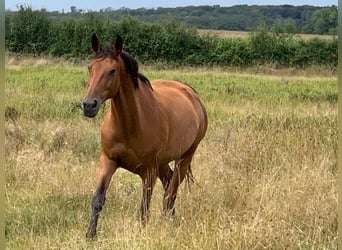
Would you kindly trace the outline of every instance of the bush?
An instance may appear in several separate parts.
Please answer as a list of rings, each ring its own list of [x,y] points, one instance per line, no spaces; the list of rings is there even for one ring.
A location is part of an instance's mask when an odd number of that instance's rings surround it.
[[[248,66],[254,64],[261,64],[270,63],[280,66],[288,66],[305,67],[311,65],[326,65],[337,66],[337,39],[329,40],[320,40],[316,39],[306,40],[295,39],[293,35],[281,33],[276,28],[270,31],[263,27],[254,32],[247,38],[232,37],[224,39],[212,36],[199,36],[196,30],[188,27],[173,19],[157,24],[144,23],[133,17],[126,17],[118,22],[103,16],[99,13],[90,13],[84,14],[79,18],[66,18],[59,22],[51,22],[42,11],[34,11],[29,7],[20,6],[19,10],[10,16],[6,12],[6,37],[5,41],[6,50],[17,53],[46,54],[68,58],[86,58],[92,54],[90,40],[92,33],[97,33],[104,45],[111,45],[119,33],[124,39],[124,48],[141,62],[147,62],[162,61],[179,65],[190,65],[194,66],[205,65],[238,66]]]
[[[18,12],[14,15],[12,19],[6,17],[6,45],[8,50],[12,52],[19,53],[29,53],[34,55],[43,53],[47,52],[51,44],[51,21],[45,16],[43,12],[37,11],[32,11],[32,9],[28,7],[21,5],[18,10]]]
[[[296,52],[290,62],[291,65],[296,65],[301,67],[305,67],[309,65],[330,65],[336,67],[337,65],[337,50],[338,46],[337,39],[327,40],[320,40],[316,38],[308,40],[298,40],[296,50]]]

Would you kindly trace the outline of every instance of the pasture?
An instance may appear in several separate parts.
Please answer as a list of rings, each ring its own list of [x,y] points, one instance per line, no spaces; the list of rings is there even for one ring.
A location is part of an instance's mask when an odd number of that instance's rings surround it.
[[[86,91],[87,64],[78,65],[46,60],[34,60],[23,63],[8,58],[6,63],[5,102],[5,123],[6,225],[5,236],[8,249],[337,249],[337,77],[328,73],[320,76],[302,71],[293,72],[289,70],[263,73],[213,68],[158,69],[154,66],[141,66],[141,71],[150,79],[162,78],[183,80],[196,89],[208,111],[209,125],[206,136],[200,144],[194,158],[193,169],[195,183],[189,187],[183,183],[179,190],[176,206],[176,215],[174,219],[162,217],[162,184],[157,182],[152,199],[150,220],[146,227],[140,227],[138,213],[141,196],[141,181],[139,177],[119,169],[113,177],[98,227],[98,239],[86,240],[85,235],[91,212],[90,203],[96,184],[100,145],[99,129],[109,103],[99,111],[99,115],[95,119],[84,118],[79,104]]]
[[[203,29],[199,29],[197,30],[200,35],[208,35],[208,34],[217,36],[221,38],[238,37],[243,38],[247,38],[250,34],[250,32],[245,31],[241,31],[221,30],[217,30]],[[320,39],[331,39],[337,36],[332,35],[327,35],[309,34],[295,34],[294,37],[302,39],[311,39],[315,38]]]

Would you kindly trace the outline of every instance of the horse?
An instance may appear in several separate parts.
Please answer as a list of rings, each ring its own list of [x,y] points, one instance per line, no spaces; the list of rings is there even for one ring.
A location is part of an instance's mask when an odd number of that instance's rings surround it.
[[[150,203],[154,185],[158,176],[163,186],[164,194],[162,203],[164,215],[174,215],[177,190],[184,178],[191,179],[192,175],[191,164],[194,154],[200,142],[205,135],[208,122],[206,109],[193,88],[186,84],[175,80],[155,80],[150,82],[147,77],[140,73],[137,61],[127,52],[123,50],[123,39],[118,35],[112,46],[102,47],[97,36],[93,34],[91,40],[91,46],[95,54],[88,66],[89,73],[86,96],[82,99],[81,104],[84,115],[91,118],[96,116],[101,105],[107,100],[111,100],[111,105],[104,118],[101,128],[101,150],[98,174],[98,182],[91,204],[92,212],[86,235],[87,238],[95,237],[99,215],[105,203],[107,189],[113,175],[118,168],[122,168],[141,177],[142,181],[143,193],[140,208],[140,220],[144,225],[148,219]],[[174,161],[173,170],[168,164]]]

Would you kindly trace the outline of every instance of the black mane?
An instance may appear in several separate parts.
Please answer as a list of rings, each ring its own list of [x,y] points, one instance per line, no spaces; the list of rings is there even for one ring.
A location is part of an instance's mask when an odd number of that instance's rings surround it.
[[[152,87],[149,80],[146,76],[139,72],[139,69],[137,61],[128,53],[124,51],[122,51],[120,55],[124,62],[127,73],[130,75],[133,81],[134,86],[136,89],[139,88],[139,79],[144,83],[150,87],[152,90]],[[108,47],[104,47],[106,48],[101,48],[101,50],[96,53],[95,58],[99,58],[109,56],[113,58],[115,58],[115,52],[112,48]]]

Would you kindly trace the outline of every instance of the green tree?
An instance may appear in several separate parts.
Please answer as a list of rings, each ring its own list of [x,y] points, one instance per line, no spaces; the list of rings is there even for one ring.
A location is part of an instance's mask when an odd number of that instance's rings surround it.
[[[70,7],[71,13],[76,13],[77,11],[77,10],[76,6],[72,6]]]
[[[288,19],[277,19],[274,24],[272,28],[272,31],[276,33],[280,33],[295,34],[297,33],[297,29],[295,20],[291,18],[286,18]]]
[[[11,29],[11,18],[7,15],[5,15],[5,48],[9,48],[11,40],[12,40],[11,37],[12,34]]]
[[[338,11],[336,6],[330,6],[332,7],[328,7],[320,9],[315,11],[309,19],[308,23],[305,25],[304,30],[312,30],[312,33],[319,34],[336,34],[337,29],[336,31],[338,20]]]
[[[31,7],[20,5],[18,11],[18,12],[13,18],[11,24],[7,29],[10,30],[11,41],[8,45],[10,51],[16,52],[38,54],[46,52],[50,45],[50,34],[51,22],[42,12],[38,11],[32,11]]]

